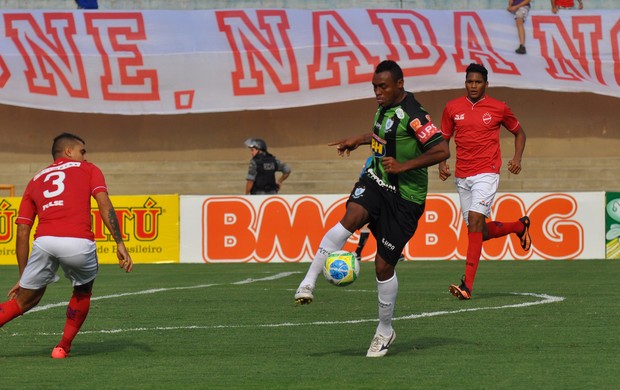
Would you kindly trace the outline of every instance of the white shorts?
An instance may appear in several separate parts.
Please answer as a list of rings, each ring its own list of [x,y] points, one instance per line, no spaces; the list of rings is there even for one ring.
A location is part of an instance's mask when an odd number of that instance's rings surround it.
[[[519,19],[523,19],[525,23],[525,21],[529,13],[531,7],[523,6],[519,8],[514,12],[514,18],[515,20]]]
[[[468,226],[468,214],[470,210],[484,215],[488,218],[491,213],[491,209],[499,184],[499,174],[488,173],[485,173],[465,178],[456,178],[455,181],[459,196],[461,209],[465,221]]]
[[[43,288],[59,279],[56,273],[60,265],[66,277],[71,280],[73,287],[86,284],[94,280],[98,272],[98,261],[95,242],[84,238],[61,237],[44,236],[34,240],[31,253],[19,283],[20,287],[35,290]]]

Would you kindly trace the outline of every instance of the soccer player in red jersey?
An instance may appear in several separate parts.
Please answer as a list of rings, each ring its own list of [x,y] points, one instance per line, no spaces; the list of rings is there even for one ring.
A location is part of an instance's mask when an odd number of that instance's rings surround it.
[[[521,161],[526,141],[526,135],[519,122],[507,104],[486,95],[488,71],[483,65],[472,63],[467,67],[465,86],[467,95],[448,102],[443,112],[441,124],[442,135],[447,142],[454,136],[456,148],[456,161],[455,180],[464,220],[468,227],[468,243],[465,276],[460,285],[451,285],[448,290],[459,299],[470,299],[477,269],[481,254],[483,241],[513,233],[517,235],[524,250],[529,250],[531,243],[529,232],[530,219],[525,216],[516,221],[508,223],[495,221],[485,222],[491,213],[492,204],[498,188],[500,170],[502,163],[499,133],[502,125],[515,137],[515,149],[513,157],[507,166],[510,173],[519,174],[522,168]],[[445,181],[451,174],[447,160],[439,163],[439,178]]]
[[[120,267],[129,273],[133,267],[133,262],[123,242],[116,213],[108,195],[104,177],[99,168],[85,160],[85,142],[75,134],[63,133],[55,138],[52,146],[53,164],[36,174],[28,184],[23,196],[16,221],[17,227],[16,252],[20,279],[8,293],[9,300],[0,304],[0,327],[36,306],[44,295],[47,286],[60,278],[56,274],[59,267],[63,269],[65,276],[72,281],[73,293],[67,308],[65,325],[61,342],[52,350],[52,358],[65,358],[69,356],[72,342],[79,331],[88,314],[93,284],[98,272],[98,262],[94,235],[91,228],[91,216],[90,197],[95,197],[103,221],[115,240]],[[37,215],[38,221],[31,252],[29,256],[31,229]]]
[[[551,0],[551,8],[553,13],[555,14],[557,13],[559,9],[575,9],[575,1],[573,0]],[[582,0],[578,0],[578,9],[583,9],[583,2]]]

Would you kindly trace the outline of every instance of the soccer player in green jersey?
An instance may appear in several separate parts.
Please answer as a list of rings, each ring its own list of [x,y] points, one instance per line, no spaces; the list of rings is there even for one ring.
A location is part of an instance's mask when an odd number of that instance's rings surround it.
[[[365,168],[349,197],[344,217],[325,234],[306,275],[295,292],[295,301],[299,304],[310,304],[314,298],[313,293],[316,281],[329,254],[342,248],[349,237],[357,230],[367,224],[377,241],[377,254],[375,258],[375,266],[378,294],[379,323],[367,353],[367,357],[380,357],[385,355],[395,338],[392,321],[398,286],[395,268],[404,247],[413,235],[424,210],[428,184],[428,167],[449,158],[450,154],[448,145],[426,111],[410,92],[405,91],[403,71],[395,61],[385,60],[376,67],[372,82],[378,107],[374,119],[373,131],[334,142],[329,146],[336,146],[340,156],[348,154],[362,145],[369,145],[373,159]]]

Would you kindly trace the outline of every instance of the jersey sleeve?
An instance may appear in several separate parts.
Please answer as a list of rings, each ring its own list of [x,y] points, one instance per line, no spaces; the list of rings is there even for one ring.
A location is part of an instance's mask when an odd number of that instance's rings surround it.
[[[107,192],[107,187],[104,176],[101,170],[95,165],[91,164],[90,180],[91,194],[93,196],[100,192]]]
[[[16,224],[24,224],[32,226],[36,217],[36,206],[31,196],[30,192],[31,182],[30,182],[25,191],[21,201],[18,213],[18,217],[16,219]]]
[[[516,134],[517,133],[519,128],[520,128],[520,124],[518,120],[508,105],[504,103],[504,116],[502,121],[502,125],[509,131],[514,134]]]
[[[441,133],[444,139],[449,140],[452,136],[454,132],[454,121],[451,112],[450,106],[451,105],[447,104],[444,109],[442,114],[441,125]]]
[[[410,129],[415,135],[418,141],[422,144],[424,149],[427,150],[436,144],[441,138],[441,132],[433,123],[429,114],[424,111],[420,111],[418,115],[412,119],[410,123],[409,122]]]

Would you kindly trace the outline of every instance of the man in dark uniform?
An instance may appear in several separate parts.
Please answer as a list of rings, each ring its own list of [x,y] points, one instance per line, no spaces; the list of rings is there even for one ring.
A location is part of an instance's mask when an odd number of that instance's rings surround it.
[[[245,144],[250,150],[252,157],[246,178],[246,187],[245,194],[277,194],[281,188],[283,181],[289,177],[291,170],[287,163],[283,163],[267,151],[267,146],[264,140],[256,138],[250,138],[245,141]],[[283,173],[276,182],[275,174],[278,171]]]
[[[380,63],[375,70],[372,81],[375,96],[378,106],[371,132],[339,140],[331,144],[336,146],[340,155],[348,154],[362,145],[369,145],[373,158],[367,165],[350,195],[343,218],[325,234],[306,275],[299,285],[294,297],[297,304],[308,304],[313,301],[315,284],[327,257],[332,252],[341,249],[352,234],[367,224],[377,242],[377,253],[375,259],[375,271],[378,293],[379,322],[366,357],[380,357],[385,355],[395,339],[392,321],[398,286],[395,269],[404,247],[414,234],[424,210],[428,187],[428,167],[449,158],[450,153],[448,145],[426,111],[410,92],[405,91],[403,71],[396,62],[387,60]]]

